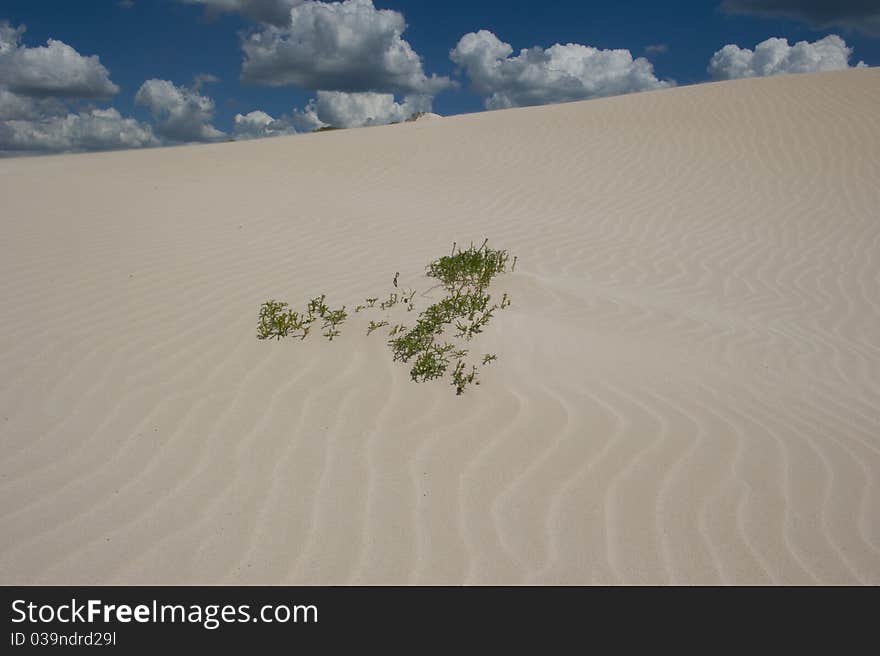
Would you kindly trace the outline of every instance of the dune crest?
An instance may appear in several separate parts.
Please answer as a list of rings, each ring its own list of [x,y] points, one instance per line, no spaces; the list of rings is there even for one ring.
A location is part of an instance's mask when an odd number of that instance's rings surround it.
[[[692,86],[592,101],[446,117],[409,131],[390,126],[235,143],[0,161],[3,237],[0,249],[0,583],[92,584],[155,583],[880,583],[880,114],[880,70],[862,69]],[[445,382],[413,384],[407,367],[391,362],[382,334],[369,337],[352,321],[336,340],[257,341],[257,309],[270,296],[300,304],[318,293],[350,308],[376,290],[390,290],[394,271],[404,286],[426,289],[423,265],[458,243],[484,239],[519,256],[517,270],[497,283],[514,301],[474,345],[499,355],[477,388],[457,397]]]
[[[441,115],[433,112],[417,112],[405,120],[408,122],[425,121],[437,119],[442,117]]]

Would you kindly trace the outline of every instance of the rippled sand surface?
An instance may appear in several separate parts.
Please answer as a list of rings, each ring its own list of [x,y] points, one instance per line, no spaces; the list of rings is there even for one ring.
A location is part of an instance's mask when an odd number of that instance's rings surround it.
[[[865,69],[701,85],[614,98],[251,142],[0,161],[0,583],[806,583],[880,583],[880,70]],[[395,271],[406,286],[427,289],[422,266],[452,245],[486,238],[518,255],[517,269],[497,282],[514,304],[496,317],[474,348],[498,353],[480,386],[457,398],[448,383],[414,385],[405,366],[393,362],[380,334],[366,337],[360,317],[345,324],[338,340],[260,342],[254,337],[258,306],[269,296],[299,304],[318,292],[349,308],[367,296],[388,291]]]

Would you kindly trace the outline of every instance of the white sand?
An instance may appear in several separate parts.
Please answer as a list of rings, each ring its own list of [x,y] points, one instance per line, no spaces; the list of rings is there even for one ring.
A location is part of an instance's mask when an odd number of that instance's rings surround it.
[[[880,583],[880,70],[870,69],[710,84],[600,100],[242,143],[0,161],[0,302],[0,583]],[[499,354],[478,387],[457,398],[447,383],[413,384],[406,366],[393,363],[381,335],[364,336],[362,320],[345,324],[339,340],[260,342],[254,337],[258,306],[270,295],[299,304],[316,292],[350,306],[374,292],[388,292],[393,274],[423,290],[422,266],[452,245],[485,237],[520,256],[517,270],[499,281],[514,305],[497,316],[475,348]]]

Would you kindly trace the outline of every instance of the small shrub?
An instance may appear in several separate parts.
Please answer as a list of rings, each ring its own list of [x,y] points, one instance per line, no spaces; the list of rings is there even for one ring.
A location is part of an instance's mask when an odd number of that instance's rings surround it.
[[[330,341],[341,333],[337,327],[348,317],[344,306],[332,311],[325,303],[325,294],[310,300],[305,313],[299,313],[288,309],[288,304],[270,299],[261,306],[260,311],[257,338],[262,339],[274,338],[278,339],[289,336],[294,336],[304,340],[308,335],[312,324],[319,318],[323,320],[322,326],[323,334]]]
[[[452,375],[452,383],[456,388],[456,394],[461,395],[468,384],[474,384],[479,385],[479,380],[477,380],[477,370],[475,366],[471,364],[471,371],[465,374],[465,363],[461,360],[459,360]]]
[[[371,320],[368,327],[367,335],[369,335],[376,330],[381,327],[389,325],[387,321],[383,321],[377,322]]]
[[[486,239],[478,249],[472,244],[462,251],[454,242],[451,253],[429,263],[426,268],[426,275],[437,280],[446,292],[446,296],[421,311],[414,326],[410,328],[399,322],[388,333],[388,343],[395,361],[411,364],[410,377],[417,383],[444,377],[454,359],[451,381],[458,394],[462,394],[468,385],[480,385],[477,366],[466,362],[469,351],[444,338],[448,327],[455,327],[454,339],[470,341],[479,335],[497,311],[510,307],[510,298],[504,292],[500,303],[493,303],[487,288],[496,276],[506,271],[509,254],[506,250],[491,250]],[[306,312],[301,314],[288,309],[288,304],[270,299],[261,306],[258,339],[280,338],[292,335],[305,339],[312,323],[318,319],[322,320],[323,335],[331,341],[340,334],[338,327],[348,316],[344,307],[334,310],[327,305],[325,294],[309,300]],[[408,312],[414,310],[415,290],[392,292],[377,306],[382,311],[388,311],[403,304]],[[372,297],[354,308],[356,313],[375,308],[380,297]],[[390,324],[387,320],[370,320],[366,335]],[[480,365],[485,366],[497,360],[496,354],[485,354]],[[392,280],[394,288],[398,289],[399,272]],[[514,257],[511,270],[515,267],[518,258]]]
[[[270,299],[261,306],[258,327],[258,339],[265,339],[273,338],[278,339],[289,336],[297,336],[295,331],[303,331],[299,336],[304,339],[308,332],[309,325],[314,320],[311,314],[303,315],[288,309],[288,304]]]

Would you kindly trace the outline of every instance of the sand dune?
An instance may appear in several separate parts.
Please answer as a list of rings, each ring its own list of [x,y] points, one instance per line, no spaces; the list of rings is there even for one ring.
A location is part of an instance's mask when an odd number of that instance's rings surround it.
[[[880,584],[880,116],[880,70],[866,69],[709,84],[578,103],[483,113],[396,125],[237,143],[0,161],[3,236],[0,254],[0,583],[849,583]],[[351,306],[375,291],[388,291],[395,270],[405,284],[426,288],[422,266],[452,244],[485,238],[519,256],[516,272],[498,281],[514,300],[477,343],[500,356],[477,388],[458,398],[446,383],[415,385],[379,338],[350,321],[339,340],[261,342],[254,337],[258,305],[269,296],[300,303],[315,292]]]

